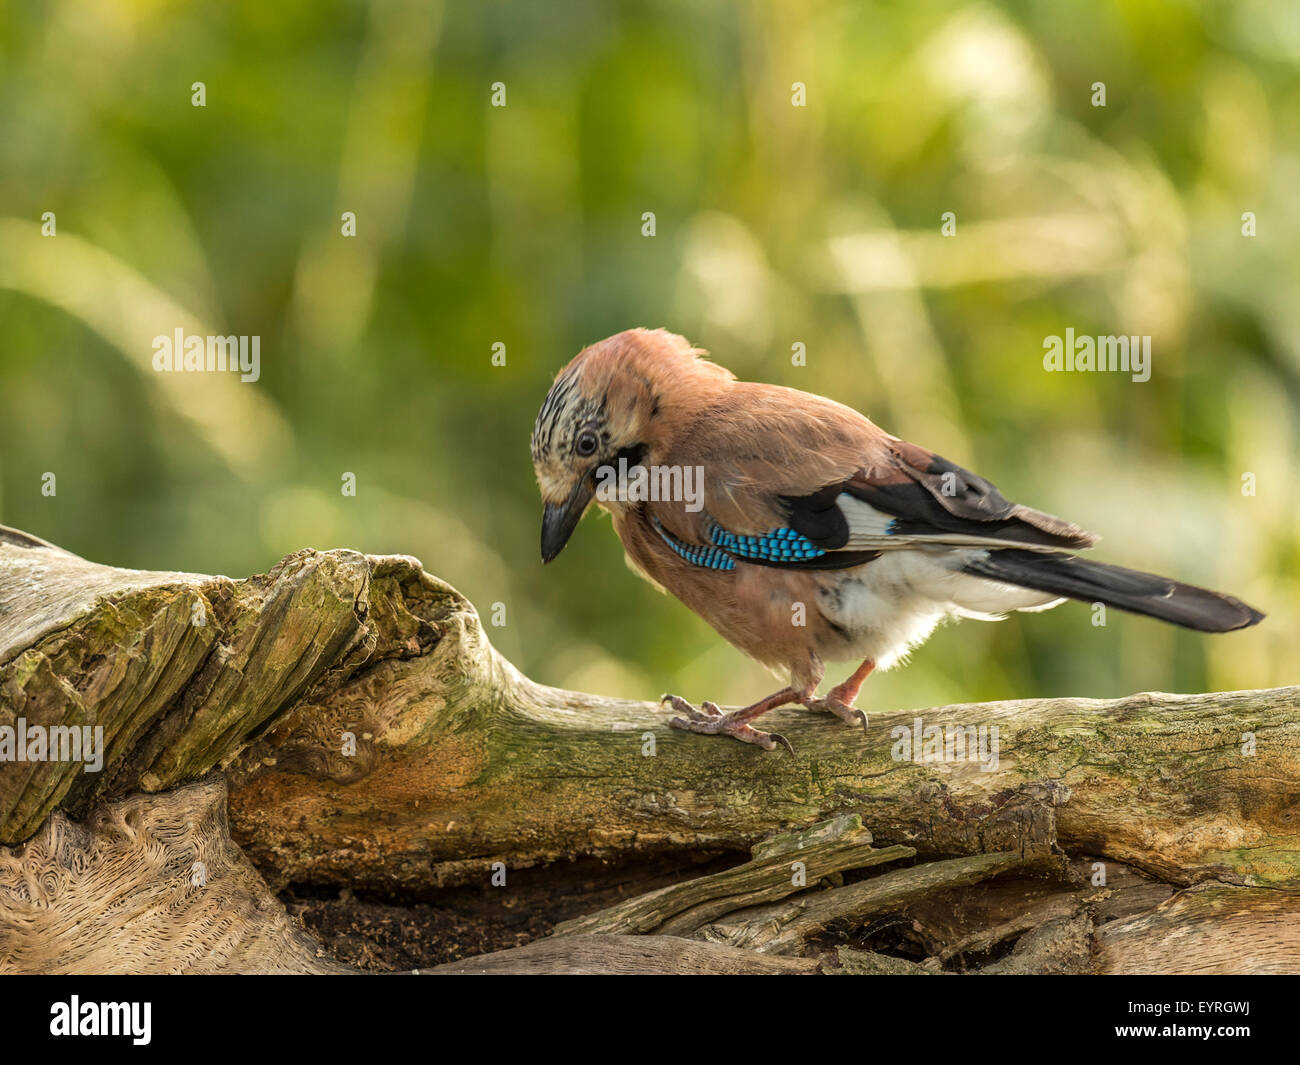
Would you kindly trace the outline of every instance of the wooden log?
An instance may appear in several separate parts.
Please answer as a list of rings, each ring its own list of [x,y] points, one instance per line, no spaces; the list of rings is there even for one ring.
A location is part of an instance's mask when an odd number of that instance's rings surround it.
[[[1092,945],[1093,922],[1089,913],[1056,916],[1035,927],[1019,940],[1009,957],[980,969],[979,975],[1082,975],[1092,973],[1094,964]]]
[[[782,902],[740,910],[715,923],[701,928],[696,935],[709,941],[775,954],[798,954],[809,941],[838,926],[859,927],[868,916],[901,909],[909,903],[940,890],[968,886],[1012,870],[1026,868],[1027,858],[1019,852],[1000,852],[939,861],[887,873],[851,885],[805,894]]]
[[[1183,891],[1155,908],[1106,925],[1099,930],[1097,972],[1107,974],[1300,974],[1300,896],[1293,890],[1251,889],[1208,883]]]
[[[788,896],[834,873],[873,866],[913,856],[914,848],[898,846],[877,850],[871,846],[872,836],[862,826],[859,816],[837,818],[800,832],[782,834],[753,847],[754,860],[721,872],[667,886],[600,911],[559,924],[552,934],[556,936],[584,934],[645,934],[656,931],[667,935],[686,936],[715,918],[735,910]],[[792,863],[801,864],[797,874],[792,875]]]
[[[829,975],[868,975],[872,976],[925,975],[952,975],[943,971],[934,958],[920,963],[875,952],[858,950],[840,946],[837,950],[838,967],[826,967],[822,970]]]
[[[452,975],[550,974],[583,975],[817,975],[822,969],[817,959],[771,957],[751,951],[663,936],[579,935],[557,939],[551,938],[514,948],[421,970],[421,974]]]
[[[1012,940],[1057,917],[1071,917],[1086,909],[1099,924],[1150,909],[1171,896],[1175,889],[1170,885],[1155,881],[1117,862],[1099,864],[1087,857],[1071,863],[1068,878],[1006,876],[980,886],[979,891],[940,891],[916,900],[901,911],[926,949],[946,963],[982,965],[980,956],[1007,940]]]
[[[939,952],[938,957],[945,963],[962,954],[982,954],[1010,939],[1015,939],[1049,922],[1062,918],[1071,919],[1082,909],[1079,901],[1067,895],[1054,895],[1026,907],[1007,919],[991,926],[977,929]]]
[[[98,799],[165,789],[223,765],[229,774],[232,832],[272,881],[414,892],[484,878],[495,861],[513,868],[588,855],[613,860],[677,851],[745,849],[777,828],[806,826],[843,812],[862,812],[878,844],[912,846],[925,858],[1019,849],[1051,838],[1067,849],[1122,861],[1179,885],[1210,878],[1249,884],[1300,883],[1300,824],[1290,815],[1300,774],[1299,688],[1182,696],[1148,693],[1114,701],[1063,699],[965,705],[894,713],[872,712],[870,736],[797,709],[774,711],[774,725],[794,741],[796,758],[669,729],[661,707],[546,688],[523,677],[491,648],[469,603],[410,558],[307,551],[289,556],[265,576],[244,580],[99,567],[21,533],[0,534],[0,723],[101,723],[107,736],[106,768],[97,775],[58,763],[0,763],[0,842],[28,838],[55,807],[76,814]],[[896,758],[891,730],[920,716],[926,725],[998,727],[1001,757],[994,772],[972,762],[928,763]]]
[[[1131,866],[1175,886],[1217,881],[1205,894],[1188,892],[1144,915],[1128,913],[1097,930],[1103,972],[1177,963],[1159,943],[1167,912],[1194,918],[1201,969],[1283,971],[1288,962],[1255,941],[1276,933],[1288,944],[1300,906],[1291,888],[1300,887],[1300,824],[1293,815],[1300,769],[1299,689],[976,704],[872,715],[868,736],[819,715],[781,709],[772,723],[795,742],[795,758],[670,729],[659,706],[546,688],[523,677],[491,648],[470,604],[410,558],[301,550],[251,579],[117,569],[88,562],[22,532],[0,529],[0,840],[4,861],[0,934],[12,966],[53,972],[61,963],[50,945],[71,920],[91,922],[80,963],[97,971],[334,970],[284,919],[283,910],[206,812],[179,822],[164,812],[217,768],[229,779],[230,832],[269,880],[415,894],[486,877],[493,862],[518,867],[586,856],[617,862],[676,852],[745,850],[778,829],[798,830],[839,815],[861,814],[879,848],[901,847],[938,862],[766,906],[800,906],[769,949],[796,951],[841,915],[920,901],[941,884],[925,880],[952,855],[966,856],[951,890],[1057,848]],[[1078,912],[1049,914],[1050,933],[990,923],[984,941],[1021,937],[1003,970],[1076,971],[1082,922],[1101,917],[1096,898]],[[997,762],[913,760],[891,733],[920,717],[924,726],[998,729]],[[103,730],[100,768],[16,741],[58,726]],[[209,854],[231,894],[177,897],[179,860]],[[157,818],[158,840],[176,845],[160,873],[131,820]],[[130,927],[90,920],[110,897],[139,912]],[[43,922],[30,920],[38,889],[59,900]],[[909,895],[897,873],[919,875]],[[185,837],[200,824],[209,842]],[[667,921],[700,918],[688,908]]]

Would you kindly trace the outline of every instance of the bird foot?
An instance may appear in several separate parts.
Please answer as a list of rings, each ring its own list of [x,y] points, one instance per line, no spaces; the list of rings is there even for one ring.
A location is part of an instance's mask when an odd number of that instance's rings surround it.
[[[868,723],[867,714],[862,710],[846,703],[832,691],[826,698],[816,698],[807,700],[803,704],[806,708],[813,711],[833,713],[842,720],[855,726],[860,724],[863,731],[867,733]]]
[[[785,737],[775,733],[768,733],[754,728],[748,724],[746,714],[751,708],[726,714],[713,702],[703,701],[698,709],[690,703],[676,695],[666,694],[661,699],[661,704],[687,716],[671,718],[669,723],[672,727],[702,734],[730,736],[743,742],[755,744],[770,751],[782,744],[793,755],[793,747]]]

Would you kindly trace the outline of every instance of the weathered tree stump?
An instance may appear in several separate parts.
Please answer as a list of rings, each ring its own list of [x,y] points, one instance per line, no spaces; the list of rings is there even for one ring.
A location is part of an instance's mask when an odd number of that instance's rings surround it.
[[[335,885],[407,897],[486,877],[493,862],[515,869],[589,856],[617,862],[677,852],[733,851],[843,815],[858,815],[869,834],[822,842],[802,895],[777,895],[776,859],[722,877],[723,896],[691,889],[640,902],[642,918],[617,929],[647,941],[609,966],[707,966],[699,952],[759,919],[783,914],[779,953],[812,952],[832,929],[884,906],[912,913],[935,969],[1015,944],[983,971],[1126,971],[1180,962],[1157,943],[1164,915],[1195,913],[1201,969],[1300,968],[1300,960],[1245,958],[1258,930],[1294,937],[1300,906],[1285,888],[1300,888],[1300,689],[975,704],[871,715],[870,736],[800,710],[776,711],[795,757],[670,730],[660,706],[546,688],[524,677],[492,649],[469,602],[410,558],[304,550],[284,558],[268,575],[242,579],[99,566],[21,532],[0,528],[0,758],[6,728],[103,727],[103,767],[94,773],[72,759],[0,760],[0,970],[97,970],[114,962],[153,971],[335,969],[291,924],[270,888]],[[923,912],[928,900],[997,889],[1003,877],[1061,855],[1085,856],[1134,881],[1143,911],[1106,915],[1106,892],[1078,880],[988,914],[979,928]],[[895,760],[889,731],[920,716],[927,726],[998,726],[999,765]],[[608,934],[599,915],[517,957],[518,969],[589,967],[600,954],[588,937]],[[845,853],[928,861],[818,893],[819,880],[837,881]],[[853,949],[798,971],[900,968]],[[90,932],[86,952],[58,961],[59,929],[72,919]],[[231,844],[212,807],[227,784]],[[687,935],[696,946],[660,950],[648,941]],[[110,895],[95,871],[105,868],[129,887]],[[208,865],[207,887],[187,884],[195,860]],[[479,970],[516,964],[504,951]],[[1173,890],[1205,882],[1212,886],[1166,899]],[[169,824],[187,809],[184,832]]]

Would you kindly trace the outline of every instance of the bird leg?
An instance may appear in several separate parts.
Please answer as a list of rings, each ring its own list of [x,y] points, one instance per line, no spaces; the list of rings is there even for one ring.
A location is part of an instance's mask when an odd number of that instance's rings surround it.
[[[669,723],[673,727],[703,734],[723,734],[773,751],[778,744],[784,745],[793,755],[793,748],[786,738],[776,733],[767,733],[754,728],[748,723],[767,711],[783,705],[800,701],[803,693],[788,687],[745,708],[725,713],[713,702],[703,702],[699,709],[677,695],[665,694],[660,702],[687,716],[671,718]]]
[[[865,680],[875,668],[875,661],[867,658],[848,679],[830,690],[825,698],[807,697],[800,701],[809,710],[832,712],[846,722],[852,724],[860,724],[865,732],[867,728],[867,714],[853,705]]]

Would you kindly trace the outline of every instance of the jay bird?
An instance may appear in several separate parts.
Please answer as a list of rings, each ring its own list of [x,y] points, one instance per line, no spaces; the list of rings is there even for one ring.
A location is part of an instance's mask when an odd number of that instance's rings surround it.
[[[1042,611],[1070,599],[1110,606],[1204,632],[1223,632],[1254,625],[1264,616],[1236,598],[1154,575],[1075,557],[1097,538],[1072,523],[1005,499],[991,483],[930,451],[892,436],[846,405],[790,388],[740,381],[681,337],[662,330],[630,329],[586,348],[558,374],[538,414],[530,447],[544,507],[540,546],[544,563],[556,558],[593,501],[608,510],[631,567],[662,590],[668,590],[740,650],[789,681],[787,686],[749,706],[725,713],[709,701],[697,707],[672,694],[661,700],[679,714],[670,725],[698,733],[727,735],[769,750],[789,742],[750,723],[772,708],[794,703],[866,727],[866,716],[853,704],[868,673],[895,665],[948,617],[998,620],[1011,611]],[[826,660],[862,661],[850,677],[818,698]],[[703,475],[697,497],[685,498],[694,470]]]

